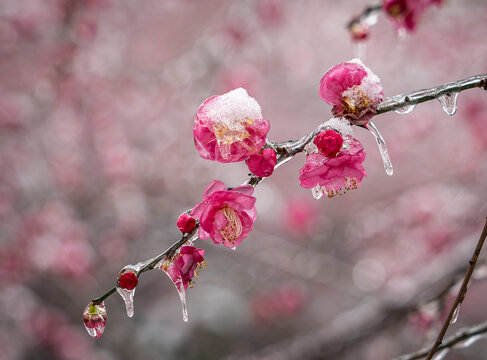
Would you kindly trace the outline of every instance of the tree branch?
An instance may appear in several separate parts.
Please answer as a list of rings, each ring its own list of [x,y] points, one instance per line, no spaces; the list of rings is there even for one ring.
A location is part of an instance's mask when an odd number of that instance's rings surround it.
[[[442,351],[448,352],[456,347],[467,347],[471,345],[478,339],[487,335],[487,322],[486,322],[467,328],[465,328],[448,338],[439,346],[437,350],[441,352]],[[394,359],[395,360],[418,360],[423,358],[429,354],[430,348],[428,347],[420,350],[414,353],[403,355]]]
[[[464,300],[466,293],[468,284],[470,280],[471,276],[473,272],[487,235],[487,219],[474,252],[470,260],[469,261],[469,265],[465,277],[459,290],[456,298],[450,309],[449,313],[435,342],[428,354],[425,360],[431,360],[434,355],[436,351],[442,343],[443,338],[450,324],[454,314],[456,310]]]
[[[365,20],[372,14],[380,12],[382,9],[382,3],[380,3],[380,4],[368,6],[357,16],[356,16],[346,25],[347,29],[353,28],[352,27],[356,24],[358,24]]]
[[[399,95],[386,99],[377,106],[377,115],[398,109],[407,106],[424,102],[438,98],[449,93],[459,92],[476,87],[480,87],[487,91],[487,74],[471,77],[432,88],[417,91],[409,94]],[[267,146],[271,147],[278,153],[276,168],[290,160],[297,154],[304,151],[305,146],[321,131],[327,126],[320,124],[310,133],[297,140],[292,140],[280,143],[268,142]],[[138,274],[154,269],[158,262],[166,257],[169,258],[173,256],[179,248],[195,236],[199,225],[198,223],[194,230],[188,234],[184,234],[180,240],[176,242],[170,247],[160,254],[144,262]],[[251,175],[244,183],[254,187],[264,179],[255,175]],[[116,287],[113,287],[101,296],[92,300],[95,304],[103,301],[116,291]],[[190,208],[187,212],[191,212]]]

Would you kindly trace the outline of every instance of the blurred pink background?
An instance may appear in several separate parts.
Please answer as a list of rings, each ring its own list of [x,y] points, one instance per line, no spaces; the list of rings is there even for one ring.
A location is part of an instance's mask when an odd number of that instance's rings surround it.
[[[194,289],[188,290],[189,323],[183,323],[178,296],[168,278],[158,270],[144,274],[136,291],[134,319],[127,318],[121,298],[116,293],[105,301],[108,318],[105,333],[99,340],[91,339],[83,327],[81,313],[88,302],[113,286],[119,269],[159,254],[181,236],[175,224],[179,214],[199,201],[203,190],[214,178],[236,187],[248,177],[245,163],[221,164],[201,159],[193,147],[192,130],[193,116],[202,100],[242,85],[258,100],[271,126],[270,141],[297,139],[331,117],[330,107],[318,97],[318,81],[329,67],[355,57],[345,24],[368,3],[364,1],[218,0],[51,0],[47,1],[5,0],[0,3],[0,305],[0,359],[310,359],[389,359],[430,344],[439,330],[442,309],[412,313],[388,312],[417,297],[421,302],[435,295],[467,261],[480,233],[487,211],[487,92],[475,89],[460,93],[456,115],[446,116],[437,100],[421,104],[409,115],[383,114],[373,119],[387,141],[395,172],[393,177],[386,176],[372,135],[357,127],[354,133],[368,151],[365,165],[368,175],[360,189],[334,199],[313,200],[310,190],[300,188],[297,178],[305,156],[299,155],[256,188],[258,217],[255,229],[235,252],[203,240],[196,243],[206,250],[207,270],[203,271]],[[387,97],[487,72],[487,2],[451,0],[424,13],[417,31],[400,42],[391,23],[381,14],[369,37],[364,62],[380,77]],[[471,285],[458,320],[450,331],[486,320],[485,301],[487,289],[485,268]],[[480,341],[470,348],[449,354],[446,359],[486,359],[487,342]]]

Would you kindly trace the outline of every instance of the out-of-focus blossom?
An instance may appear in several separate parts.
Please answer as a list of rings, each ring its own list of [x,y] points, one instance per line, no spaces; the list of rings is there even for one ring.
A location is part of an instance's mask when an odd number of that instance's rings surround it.
[[[376,112],[376,107],[384,98],[380,79],[358,59],[354,59],[348,62],[339,64],[333,67],[325,73],[320,82],[320,95],[323,100],[333,107],[332,111],[335,117],[344,117],[354,124],[359,125],[363,125],[367,123]]]
[[[214,96],[208,99],[200,106],[196,115],[193,131],[195,146],[201,157],[225,163],[242,161],[247,159],[250,155],[258,153],[265,144],[270,125],[268,121],[262,118],[261,109],[256,100],[248,95],[245,89],[239,88],[222,95]]]
[[[200,224],[199,231],[199,238],[204,239],[211,238],[215,244],[222,244],[229,248],[233,248],[239,245],[252,229],[256,218],[255,197],[252,196],[254,189],[247,185],[241,186],[231,190],[227,190],[225,185],[222,181],[215,180],[206,188],[203,194],[203,201],[197,204],[193,209],[191,215],[199,219]]]
[[[205,267],[206,263],[204,260],[204,250],[196,248],[192,246],[184,246],[171,264],[165,269],[175,284],[177,284],[180,280],[186,290],[192,283],[192,279],[196,276],[198,276],[198,271],[201,267]],[[167,262],[162,265],[167,267]]]
[[[357,21],[352,23],[352,25],[348,28],[350,34],[353,41],[363,41],[367,39],[369,35],[369,26],[361,22]]]
[[[104,303],[98,303],[90,302],[85,309],[83,313],[83,321],[86,329],[91,336],[95,338],[99,338],[103,333],[105,328],[106,322],[106,312],[105,308]]]
[[[257,295],[252,299],[251,307],[253,316],[256,321],[262,323],[267,323],[278,320],[278,319],[289,318],[297,314],[302,308],[305,303],[305,297],[301,289],[290,285],[285,285]]]
[[[356,189],[360,186],[362,178],[366,176],[366,172],[361,163],[365,160],[366,155],[360,142],[353,138],[349,138],[347,142],[346,148],[339,152],[335,157],[331,158],[327,157],[320,153],[307,154],[305,165],[300,171],[299,181],[301,186],[305,188],[313,188],[313,193],[317,192],[332,197],[352,189]],[[314,194],[315,197],[319,198],[320,194]]]
[[[270,148],[266,148],[259,153],[250,156],[246,163],[250,171],[254,174],[261,177],[267,177],[272,175],[275,166],[277,161],[276,154],[274,150]]]
[[[429,7],[434,4],[441,5],[444,0],[386,0],[383,4],[383,9],[394,24],[397,29],[403,29],[409,31],[415,30],[419,18],[425,11]]]
[[[177,222],[177,226],[179,230],[183,233],[188,233],[192,231],[195,228],[196,224],[196,219],[186,213],[184,213],[178,218]]]

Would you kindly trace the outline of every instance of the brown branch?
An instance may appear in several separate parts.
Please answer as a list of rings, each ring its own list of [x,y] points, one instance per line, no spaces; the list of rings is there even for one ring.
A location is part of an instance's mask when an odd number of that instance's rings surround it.
[[[372,14],[380,12],[382,9],[382,3],[380,3],[380,4],[368,6],[358,15],[353,18],[346,26],[347,30],[348,29],[352,28],[355,24],[358,24],[369,17]]]
[[[404,95],[399,95],[386,99],[377,106],[377,114],[382,114],[402,107],[420,103],[431,100],[452,92],[460,92],[471,88],[480,87],[487,90],[487,74],[475,76],[465,79],[445,84],[438,87],[427,89]],[[276,168],[282,165],[293,158],[297,154],[304,151],[305,146],[321,131],[326,128],[326,125],[320,124],[310,133],[297,140],[292,140],[280,143],[268,142],[267,146],[271,147],[278,153]],[[186,234],[169,248],[157,256],[144,262],[145,265],[140,269],[139,274],[154,269],[155,265],[165,257],[172,257],[180,247],[188,241],[195,235],[199,225],[189,234]],[[264,179],[254,175],[250,175],[249,179],[243,183],[254,187],[256,186]],[[116,287],[113,287],[101,296],[92,300],[94,303],[100,303],[116,291]]]
[[[465,328],[448,338],[438,347],[437,351],[449,351],[454,348],[462,346],[466,347],[469,345],[473,344],[478,337],[482,337],[487,335],[487,322],[485,322],[468,328]],[[394,359],[395,360],[419,360],[423,358],[428,355],[430,349],[429,347],[420,350],[414,353],[403,355]]]
[[[434,355],[436,351],[442,343],[445,334],[450,324],[454,314],[456,310],[460,305],[463,301],[466,295],[467,287],[473,272],[484,243],[487,236],[487,218],[485,224],[474,252],[470,260],[469,261],[469,265],[465,277],[459,290],[456,298],[450,309],[449,313],[435,342],[431,349],[427,355],[426,360],[431,360]]]

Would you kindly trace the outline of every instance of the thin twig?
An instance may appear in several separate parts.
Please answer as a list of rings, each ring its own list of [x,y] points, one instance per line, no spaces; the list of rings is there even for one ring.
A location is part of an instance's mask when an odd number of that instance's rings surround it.
[[[356,16],[346,25],[347,29],[349,29],[354,25],[361,22],[367,18],[372,14],[378,12],[382,10],[382,5],[380,2],[380,4],[368,6],[357,16]]]
[[[471,88],[480,87],[487,90],[487,74],[475,76],[454,82],[404,95],[399,95],[386,99],[377,106],[377,114],[382,114],[406,106],[420,103],[431,100],[452,92],[460,92]],[[282,165],[293,158],[297,154],[304,151],[305,146],[321,131],[325,128],[325,124],[320,124],[310,133],[298,140],[294,140],[278,143],[268,142],[268,145],[275,149],[278,154],[276,168]],[[188,241],[195,235],[199,225],[197,224],[196,228],[189,234],[185,234],[180,240],[176,242],[169,248],[157,256],[144,262],[145,265],[140,269],[139,274],[154,269],[155,265],[165,257],[172,257],[180,247]],[[249,179],[243,183],[254,187],[256,186],[264,179],[254,175],[250,175]],[[113,287],[103,295],[92,300],[95,304],[103,301],[116,291],[116,287]]]
[[[452,350],[456,345],[460,346],[464,345],[465,346],[473,344],[474,340],[478,337],[487,335],[487,322],[482,323],[472,327],[461,329],[460,331],[446,339],[437,349],[439,351]],[[423,358],[428,355],[430,349],[429,347],[420,350],[414,353],[403,355],[396,358],[393,360],[418,360]]]
[[[470,279],[473,272],[487,235],[487,218],[483,229],[476,247],[474,253],[469,261],[469,265],[463,281],[456,298],[443,325],[441,330],[437,337],[436,341],[427,355],[426,360],[431,360],[436,351],[442,343],[445,334],[450,324],[454,314],[456,310],[464,300],[466,293],[468,284]]]

